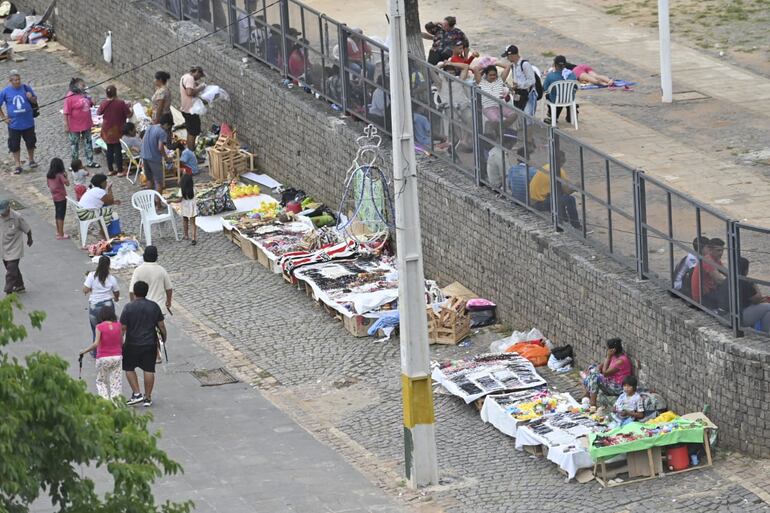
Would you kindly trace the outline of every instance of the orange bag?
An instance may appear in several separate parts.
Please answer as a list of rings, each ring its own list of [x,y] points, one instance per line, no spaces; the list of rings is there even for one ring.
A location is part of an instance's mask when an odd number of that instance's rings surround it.
[[[530,342],[520,342],[507,349],[506,352],[515,352],[530,361],[535,366],[546,366],[550,355],[550,350],[542,344],[542,341],[532,341]]]

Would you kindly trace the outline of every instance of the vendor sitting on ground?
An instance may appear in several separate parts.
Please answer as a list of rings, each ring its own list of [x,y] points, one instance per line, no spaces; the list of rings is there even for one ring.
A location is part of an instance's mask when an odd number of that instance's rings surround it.
[[[607,355],[605,360],[601,365],[592,364],[582,375],[585,394],[589,398],[591,406],[597,406],[597,398],[600,392],[612,396],[619,396],[623,391],[623,382],[625,378],[633,374],[630,359],[623,349],[621,339],[617,338],[607,339]]]
[[[633,376],[627,376],[623,379],[622,386],[623,391],[617,399],[614,406],[612,416],[619,428],[631,422],[641,420],[645,415],[642,397],[637,392],[637,379]]]

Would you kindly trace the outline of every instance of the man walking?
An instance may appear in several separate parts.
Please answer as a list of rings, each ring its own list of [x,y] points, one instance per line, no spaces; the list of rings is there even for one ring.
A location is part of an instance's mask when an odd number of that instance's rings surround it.
[[[19,267],[19,263],[24,251],[22,238],[22,234],[27,234],[27,246],[33,245],[31,229],[25,219],[19,214],[11,210],[9,200],[3,198],[0,202],[0,234],[2,257],[6,270],[5,293],[24,292],[25,288],[22,276]]]
[[[191,151],[195,151],[196,138],[201,132],[201,121],[199,115],[190,113],[192,107],[195,99],[205,88],[207,84],[198,82],[206,75],[200,66],[193,66],[188,73],[182,76],[180,80],[180,96],[181,98],[180,109],[185,120],[185,125],[187,133],[187,146]]]
[[[31,87],[21,83],[20,73],[16,70],[10,70],[9,75],[9,84],[0,93],[0,120],[8,124],[8,147],[14,158],[15,164],[14,174],[21,174],[22,170],[20,155],[20,147],[21,139],[24,139],[29,158],[29,167],[34,169],[38,165],[34,159],[36,144],[36,137],[33,107],[37,105],[37,98]],[[7,109],[7,115],[3,110],[3,104]]]
[[[530,116],[534,116],[537,105],[538,95],[536,88],[536,76],[533,67],[530,62],[520,56],[518,47],[515,45],[508,45],[501,56],[506,59],[502,76],[503,81],[507,80],[509,72],[513,72],[512,78],[513,82],[515,95],[514,104],[517,108],[523,111]]]
[[[156,303],[160,306],[163,313],[167,314],[171,313],[171,304],[173,291],[171,281],[167,272],[162,266],[157,263],[158,253],[156,246],[151,245],[146,247],[143,255],[144,263],[136,268],[132,276],[129,289],[130,300],[134,300],[134,287],[137,282],[142,281],[148,285],[149,291],[146,298]]]
[[[155,381],[155,372],[156,356],[159,344],[158,335],[163,343],[168,339],[163,315],[159,306],[146,298],[149,288],[148,284],[142,281],[137,281],[133,286],[133,294],[134,298],[123,310],[120,317],[124,338],[122,368],[126,372],[126,377],[132,391],[132,395],[127,401],[128,406],[143,403],[144,407],[152,407],[152,393]],[[136,371],[137,367],[143,370],[144,386],[144,395],[141,392]]]

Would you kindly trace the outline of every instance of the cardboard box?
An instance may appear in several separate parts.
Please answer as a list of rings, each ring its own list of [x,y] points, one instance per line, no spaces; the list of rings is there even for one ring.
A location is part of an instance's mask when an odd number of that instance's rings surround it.
[[[467,300],[476,298],[480,297],[477,294],[471,291],[458,282],[457,281],[441,289],[445,296],[453,298],[459,298],[467,302]]]
[[[377,320],[374,318],[370,318],[359,315],[355,315],[351,317],[343,316],[343,323],[346,330],[355,337],[368,337],[368,329]]]

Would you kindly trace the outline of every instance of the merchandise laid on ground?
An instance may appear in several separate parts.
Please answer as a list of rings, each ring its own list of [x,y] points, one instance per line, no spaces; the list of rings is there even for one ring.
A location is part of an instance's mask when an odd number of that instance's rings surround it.
[[[614,486],[667,474],[711,466],[711,438],[717,429],[704,414],[679,416],[652,402],[647,398],[654,394],[644,393],[645,417],[639,422],[620,421],[614,412],[607,413],[579,402],[569,393],[549,390],[544,379],[537,372],[533,361],[539,362],[540,355],[525,357],[513,351],[480,354],[465,359],[432,363],[432,379],[449,393],[460,398],[467,404],[475,402],[480,408],[481,419],[515,440],[515,447],[554,462],[569,479],[577,478],[578,482],[587,482],[594,478],[604,486]],[[526,344],[546,348],[540,339],[522,343],[516,333],[507,348],[526,349]],[[506,348],[499,342],[492,343],[492,349]]]

